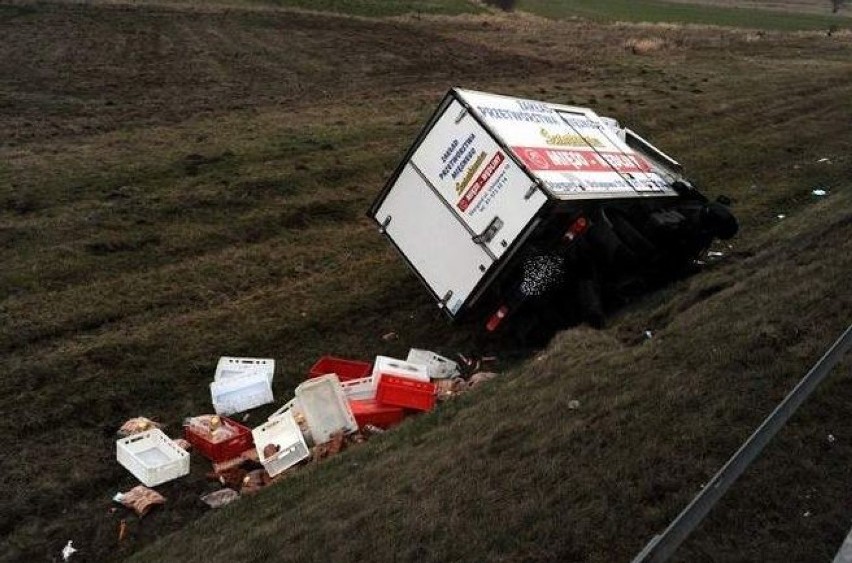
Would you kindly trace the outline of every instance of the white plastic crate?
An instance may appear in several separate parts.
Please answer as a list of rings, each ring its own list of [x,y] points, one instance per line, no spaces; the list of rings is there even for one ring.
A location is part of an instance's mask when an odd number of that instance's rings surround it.
[[[309,456],[309,451],[306,443],[292,412],[288,410],[269,420],[252,431],[255,445],[259,456],[259,460],[270,476],[275,476]],[[275,454],[268,456],[264,455],[264,451],[271,443],[279,448]]]
[[[274,400],[270,383],[266,375],[261,372],[248,375],[228,378],[220,381],[215,381],[210,384],[211,397],[213,406],[218,415],[227,415],[244,411],[269,403]]]
[[[218,360],[214,378],[217,381],[225,380],[230,378],[261,373],[267,377],[270,384],[272,383],[275,369],[275,359],[250,358],[232,357],[223,356]]]
[[[379,376],[383,374],[424,382],[430,382],[428,370],[426,366],[407,362],[403,360],[377,355],[372,374],[373,379],[378,383]]]
[[[412,348],[409,352],[406,361],[411,364],[424,365],[427,367],[427,373],[431,379],[445,379],[454,377],[460,374],[457,363],[433,352],[426,350]]]
[[[314,444],[313,438],[307,424],[307,422],[303,412],[298,402],[297,398],[293,398],[293,399],[271,414],[268,418],[270,420],[277,418],[286,414],[291,413],[293,417],[296,421],[308,445]]]
[[[372,377],[360,378],[342,382],[340,384],[345,396],[351,400],[366,400],[375,399],[377,388],[377,380]]]
[[[358,430],[358,426],[342,388],[338,377],[333,373],[316,378],[310,379],[302,383],[296,388],[295,393],[299,406],[303,412],[314,441],[319,444],[328,441],[333,433],[340,431],[349,432],[354,432]]]
[[[117,461],[128,470],[146,486],[152,487],[188,474],[190,467],[190,458],[188,453],[179,446],[159,429],[153,429],[118,440],[116,454]]]

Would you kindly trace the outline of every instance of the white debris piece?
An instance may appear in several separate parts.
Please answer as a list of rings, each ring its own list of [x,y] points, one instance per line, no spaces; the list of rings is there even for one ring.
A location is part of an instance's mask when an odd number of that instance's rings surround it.
[[[777,217],[777,219],[782,220],[786,218],[786,215],[784,214],[778,214]]]
[[[719,251],[708,251],[707,254],[708,257],[719,258],[724,257],[724,253]]]
[[[577,400],[570,400],[567,405],[569,410],[575,410],[579,408],[581,403]]]
[[[650,330],[645,330],[644,333],[643,333],[646,339],[652,339],[654,335],[652,331]]]
[[[832,434],[828,434],[827,439],[828,442],[830,443],[834,443],[836,440],[835,436]]]
[[[78,551],[72,544],[72,540],[69,540],[65,547],[63,548],[61,553],[64,561],[68,561],[73,554]]]
[[[817,160],[817,163],[831,163],[831,161],[829,158],[825,157],[824,157]]]
[[[827,195],[827,191],[824,189],[818,188],[811,191],[813,195],[821,197]]]

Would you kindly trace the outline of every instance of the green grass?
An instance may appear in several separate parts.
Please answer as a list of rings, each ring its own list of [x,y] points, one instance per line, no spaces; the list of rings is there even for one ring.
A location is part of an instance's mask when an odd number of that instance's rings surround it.
[[[260,3],[324,11],[328,11],[366,16],[381,17],[399,15],[410,13],[455,15],[463,13],[474,13],[480,11],[473,3],[464,0],[314,0],[259,0]]]
[[[849,203],[852,48],[847,38],[775,34],[752,41],[736,31],[660,29],[667,46],[644,57],[624,49],[625,35],[642,37],[647,31],[582,22],[426,20],[385,21],[235,9],[228,12],[137,6],[32,3],[0,23],[0,325],[0,430],[4,437],[0,454],[0,561],[54,558],[69,538],[91,560],[117,560],[136,554],[150,560],[299,557],[304,560],[397,559],[626,560],[673,515],[818,355],[848,318]],[[723,261],[622,311],[605,331],[575,330],[561,334],[544,354],[479,339],[472,327],[450,325],[363,213],[439,99],[451,84],[588,106],[627,122],[681,160],[709,195],[731,195],[744,229]],[[356,358],[404,355],[409,347],[498,354],[502,380],[214,516],[207,516],[197,496],[218,486],[203,478],[210,465],[194,455],[191,476],[158,488],[169,501],[142,520],[109,511],[112,495],[137,483],[114,459],[114,431],[127,418],[143,414],[160,420],[177,436],[183,417],[210,410],[208,385],[220,354],[274,357],[276,405],[287,399],[317,357],[330,353]],[[827,558],[849,523],[837,501],[849,483],[847,379],[838,378],[806,409],[750,485],[735,492],[686,552],[686,560],[737,560],[738,553],[768,552],[751,560]],[[820,516],[802,525],[798,509],[808,494]],[[117,544],[118,519],[128,517],[130,536]],[[822,437],[829,430],[839,438],[829,458]],[[253,412],[248,424],[255,427],[275,406]],[[830,186],[824,201],[809,195],[817,184]],[[658,336],[642,345],[646,328]],[[565,409],[575,397],[582,409]]]
[[[656,22],[711,25],[774,30],[799,30],[839,28],[846,28],[849,24],[845,18],[819,15],[744,8],[729,8],[707,5],[678,3],[653,0],[519,0],[518,9],[553,18],[563,18],[575,16],[600,21]]]

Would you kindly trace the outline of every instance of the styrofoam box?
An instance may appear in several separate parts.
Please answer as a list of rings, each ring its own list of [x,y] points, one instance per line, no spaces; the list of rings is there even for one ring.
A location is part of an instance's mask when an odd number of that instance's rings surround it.
[[[252,430],[255,445],[259,456],[259,460],[270,476],[275,476],[309,456],[309,450],[297,423],[291,411],[287,411]],[[264,449],[270,444],[274,444],[280,448],[274,455],[268,457],[264,456]]]
[[[383,374],[424,382],[430,382],[427,366],[416,364],[401,360],[383,356],[377,356],[372,373],[373,378],[378,385],[378,378]]]
[[[116,457],[118,462],[129,471],[146,486],[152,487],[188,474],[190,469],[190,460],[189,453],[182,449],[159,429],[155,428],[141,433],[135,434],[117,441],[116,446]]]
[[[315,378],[302,382],[295,390],[295,395],[309,427],[314,441],[319,444],[328,441],[333,433],[340,431],[349,432],[354,432],[358,430],[358,426],[336,374],[330,374]]]
[[[212,403],[217,415],[227,415],[251,409],[269,403],[274,400],[270,383],[266,375],[261,372],[248,375],[228,378],[220,381],[214,381],[210,385]]]
[[[426,350],[411,348],[406,359],[408,363],[427,366],[428,375],[433,379],[444,379],[453,377],[459,374],[459,368],[457,363],[433,352]]]
[[[349,399],[356,400],[367,400],[374,399],[377,391],[377,379],[371,376],[342,382],[340,384],[345,396]]]
[[[218,361],[214,377],[216,381],[224,380],[229,378],[260,373],[265,374],[271,384],[273,380],[275,368],[275,359],[250,358],[232,357],[222,356]]]

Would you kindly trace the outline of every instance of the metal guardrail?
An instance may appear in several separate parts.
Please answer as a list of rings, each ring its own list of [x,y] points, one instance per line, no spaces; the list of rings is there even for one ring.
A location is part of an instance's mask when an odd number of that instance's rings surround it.
[[[743,444],[702,490],[662,533],[654,537],[632,561],[632,563],[661,563],[667,561],[680,545],[702,521],[714,506],[753,461],[757,458],[764,448],[826,377],[852,346],[852,325],[850,325],[821,358]]]

